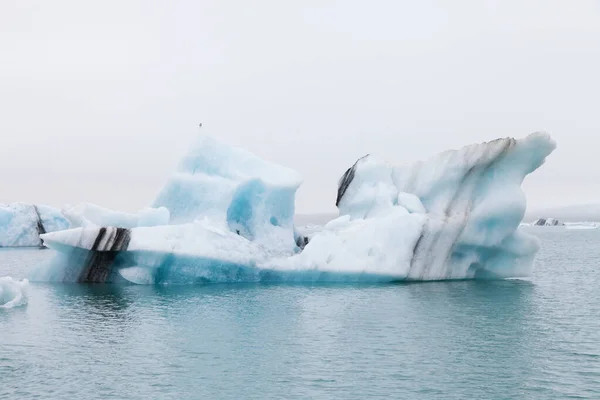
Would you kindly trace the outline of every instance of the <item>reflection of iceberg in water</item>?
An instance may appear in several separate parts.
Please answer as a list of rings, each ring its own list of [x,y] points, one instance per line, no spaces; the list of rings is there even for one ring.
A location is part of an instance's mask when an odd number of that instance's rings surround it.
[[[538,133],[521,140],[501,139],[443,153],[429,160],[409,166],[395,167],[369,156],[361,158],[340,180],[337,203],[341,215],[311,236],[310,242],[295,230],[293,224],[295,193],[302,180],[296,172],[265,161],[242,149],[229,147],[208,138],[202,138],[188,153],[153,205],[166,207],[170,212],[172,225],[134,228],[85,227],[43,235],[45,243],[63,255],[63,261],[43,272],[43,279],[77,282],[109,282],[128,281],[136,283],[193,282],[318,281],[369,281],[424,280],[527,276],[539,244],[534,237],[517,229],[525,211],[525,197],[520,187],[524,177],[539,167],[556,146],[548,135]]]

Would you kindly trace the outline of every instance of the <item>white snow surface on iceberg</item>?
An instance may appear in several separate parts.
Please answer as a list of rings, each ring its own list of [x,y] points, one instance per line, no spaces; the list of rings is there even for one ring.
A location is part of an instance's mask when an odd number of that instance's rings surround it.
[[[64,218],[59,209],[42,205],[36,205],[24,203],[15,203],[8,205],[0,205],[0,247],[18,247],[41,246],[40,234],[47,232],[52,232],[69,228],[69,224],[68,220]]]
[[[261,160],[243,149],[233,148],[204,137],[184,159],[155,202],[155,206],[168,207],[172,217],[170,226],[134,228],[128,231],[127,246],[111,263],[120,277],[135,283],[287,281],[379,281],[517,277],[529,275],[538,244],[535,238],[517,229],[525,211],[525,197],[520,187],[525,176],[538,168],[556,146],[547,134],[537,133],[520,140],[506,138],[445,152],[429,160],[412,165],[396,167],[369,156],[359,160],[342,178],[338,197],[339,217],[314,234],[302,252],[295,242],[293,224],[294,196],[301,179],[296,172]],[[100,227],[86,227],[43,235],[46,244],[65,254],[77,250],[88,252],[100,243],[107,248],[119,232],[113,231],[107,237]],[[102,268],[106,268],[106,258],[84,256],[85,262],[102,260]],[[59,270],[51,279],[66,280]]]
[[[111,226],[114,227],[129,228],[168,225],[170,219],[169,210],[164,207],[156,208],[145,208],[139,211],[135,214],[112,210],[90,203],[82,203],[72,207],[66,206],[62,211],[63,215],[69,220],[72,228],[81,227]]]
[[[20,306],[27,304],[27,294],[29,283],[27,279],[20,281],[16,280],[11,277],[0,277],[0,309],[4,308],[5,309]]]

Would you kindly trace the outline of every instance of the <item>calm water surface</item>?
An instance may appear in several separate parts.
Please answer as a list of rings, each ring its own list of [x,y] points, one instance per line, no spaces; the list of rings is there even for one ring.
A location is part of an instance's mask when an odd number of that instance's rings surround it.
[[[260,285],[131,286],[31,284],[28,306],[0,311],[0,399],[42,398],[63,399],[295,399],[317,398],[328,399],[407,398],[440,399],[525,399],[600,398],[600,230],[569,231],[559,228],[539,228],[534,231],[543,241],[532,279],[489,282],[464,281],[386,285]],[[28,271],[52,255],[49,250],[0,250],[0,276],[25,277]]]

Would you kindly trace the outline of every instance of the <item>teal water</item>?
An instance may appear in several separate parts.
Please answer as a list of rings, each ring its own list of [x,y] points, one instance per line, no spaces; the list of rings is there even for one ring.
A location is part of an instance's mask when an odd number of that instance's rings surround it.
[[[31,284],[27,306],[0,311],[0,399],[50,398],[55,399],[309,399],[417,398],[422,399],[529,399],[600,398],[600,230],[569,231],[561,228],[537,228],[533,230],[543,241],[533,277],[527,280],[438,282],[388,285],[233,285],[149,286],[75,285]],[[52,254],[46,250],[0,250],[0,275],[20,278]]]

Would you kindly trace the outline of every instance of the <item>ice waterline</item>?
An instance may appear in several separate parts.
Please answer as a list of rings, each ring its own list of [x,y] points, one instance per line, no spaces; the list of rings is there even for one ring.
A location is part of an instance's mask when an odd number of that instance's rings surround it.
[[[504,138],[442,153],[428,160],[407,166],[394,166],[370,156],[361,158],[340,180],[337,200],[340,216],[308,238],[298,233],[293,224],[295,193],[302,180],[295,171],[267,162],[242,149],[228,146],[205,136],[192,147],[153,204],[170,212],[170,225],[134,228],[89,226],[41,235],[45,244],[61,253],[54,264],[36,273],[36,279],[60,281],[162,283],[289,281],[381,281],[519,277],[529,275],[539,245],[534,237],[517,230],[525,212],[526,200],[520,185],[524,178],[542,165],[545,159],[555,148],[555,142],[546,133],[534,133],[523,139]]]

